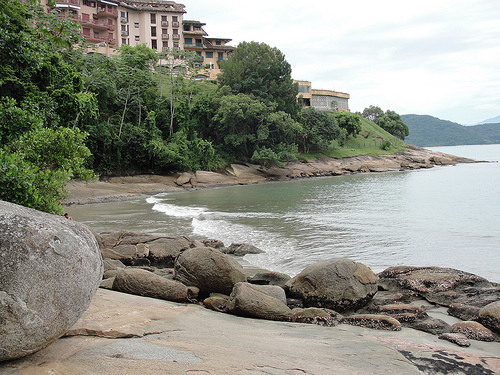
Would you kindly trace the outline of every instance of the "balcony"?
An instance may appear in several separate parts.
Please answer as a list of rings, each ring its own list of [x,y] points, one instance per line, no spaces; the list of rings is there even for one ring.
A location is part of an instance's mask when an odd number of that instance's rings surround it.
[[[121,17],[120,19],[121,23],[127,23],[129,22],[128,18],[124,17]]]
[[[115,39],[109,39],[108,41],[109,45],[116,45],[116,43]]]
[[[98,8],[97,9],[97,14],[94,14],[94,17],[109,17],[118,18],[118,13],[117,9],[113,9],[101,7],[100,7]]]
[[[172,22],[172,27],[179,27],[179,22]]]
[[[180,35],[178,34],[174,34],[173,36],[173,40],[180,40]]]
[[[204,60],[203,56],[196,55],[198,56],[194,57],[193,61],[196,62],[203,62]]]
[[[121,36],[129,36],[129,31],[126,31],[122,30],[121,32]]]
[[[83,37],[90,43],[105,43],[109,42],[109,39],[104,37],[104,36],[96,34],[92,35],[85,35],[84,33]]]
[[[58,3],[59,4],[63,4],[68,5],[80,6],[80,0],[56,0],[56,7]]]
[[[105,24],[102,22],[97,21],[99,20],[93,19],[95,20],[89,19],[79,19],[79,21],[82,25],[83,26],[91,27],[95,29],[99,29],[104,30],[110,29],[110,25]],[[114,31],[114,27],[112,24],[113,29]]]
[[[168,40],[169,38],[169,34],[162,34],[161,37],[162,40]]]
[[[168,27],[168,23],[169,25],[168,21],[162,21],[161,24],[162,27]]]

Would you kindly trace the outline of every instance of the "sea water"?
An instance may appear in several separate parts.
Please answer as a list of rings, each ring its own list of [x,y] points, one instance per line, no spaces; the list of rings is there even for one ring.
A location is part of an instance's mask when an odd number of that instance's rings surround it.
[[[500,145],[481,145],[432,148],[446,153],[490,162],[486,163],[460,164],[412,171],[357,174],[198,190],[187,192],[161,194],[129,202],[120,202],[68,207],[72,217],[92,227],[99,232],[125,229],[172,235],[189,235],[200,239],[211,238],[222,240],[227,246],[233,243],[249,243],[262,249],[266,253],[246,256],[239,261],[263,268],[294,275],[316,261],[337,257],[347,257],[365,264],[377,272],[396,265],[431,266],[450,267],[474,273],[496,282],[500,282],[500,163]]]

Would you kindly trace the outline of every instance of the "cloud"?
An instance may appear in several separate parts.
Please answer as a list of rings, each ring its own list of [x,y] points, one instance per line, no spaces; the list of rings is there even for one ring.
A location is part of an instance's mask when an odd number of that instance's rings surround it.
[[[294,79],[310,80],[314,87],[351,93],[351,110],[359,111],[371,104],[403,114],[410,113],[428,114],[463,124],[474,123],[500,114],[500,71],[497,66],[500,59],[500,7],[492,0],[423,0],[416,2],[389,0],[372,1],[356,0],[340,2],[324,1],[312,2],[276,0],[272,1],[256,0],[238,5],[228,0],[214,0],[200,4],[194,0],[184,2],[188,12],[184,19],[196,19],[206,23],[205,29],[211,36],[232,38],[235,46],[241,41],[256,41],[266,43],[281,50],[292,67]]]

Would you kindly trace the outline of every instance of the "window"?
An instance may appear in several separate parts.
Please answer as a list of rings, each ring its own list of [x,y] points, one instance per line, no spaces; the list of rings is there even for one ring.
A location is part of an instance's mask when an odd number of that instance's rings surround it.
[[[120,13],[120,17],[122,18],[126,18],[126,12],[125,11],[121,11]]]
[[[218,52],[218,56],[217,60],[220,61],[224,60],[223,59],[223,54],[222,52]]]
[[[164,15],[161,16],[161,21],[164,22],[168,22],[168,16]]]
[[[191,31],[191,29],[190,25],[184,25],[183,28],[184,31]]]
[[[121,44],[124,45],[128,44],[127,43],[127,39],[126,38],[122,38]]]
[[[134,25],[135,28],[139,28],[139,22],[135,22]]]
[[[179,48],[179,42],[173,42],[174,46],[173,44],[174,48]]]
[[[87,37],[90,37],[91,33],[91,32],[90,28],[82,28],[82,34]]]
[[[85,13],[82,13],[82,21],[90,21],[90,15]]]
[[[199,26],[194,26],[194,31],[201,31],[201,27]]]
[[[164,28],[162,30],[162,35],[167,35],[168,33],[168,29]]]
[[[173,29],[173,35],[178,35],[178,29]]]
[[[151,24],[156,24],[156,13],[151,13],[150,16]]]
[[[140,41],[140,36],[135,36],[135,41]]]
[[[156,50],[157,48],[157,41],[156,39],[152,39],[151,42],[151,48]]]
[[[192,42],[192,38],[184,38],[184,43],[185,45],[189,45],[193,44]]]
[[[206,52],[206,56],[207,60],[209,57],[210,59],[213,58],[213,52]]]
[[[157,28],[153,26],[151,28],[151,35],[152,37],[156,37],[157,35]]]
[[[168,48],[168,41],[163,41],[162,44],[163,49]]]
[[[219,40],[217,40],[216,43],[217,46],[220,46],[221,45],[221,41]]]
[[[172,22],[178,22],[178,16],[172,16]]]
[[[202,47],[202,40],[200,39],[196,39],[196,46],[198,47]]]

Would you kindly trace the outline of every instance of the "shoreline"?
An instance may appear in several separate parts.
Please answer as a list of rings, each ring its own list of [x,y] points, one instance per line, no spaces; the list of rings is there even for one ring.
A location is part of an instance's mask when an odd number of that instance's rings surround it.
[[[142,175],[115,177],[103,177],[97,182],[70,181],[66,187],[69,193],[67,198],[62,202],[63,206],[78,205],[132,200],[161,193],[186,191],[207,188],[252,184],[303,178],[331,176],[339,176],[358,173],[377,173],[431,168],[435,166],[454,165],[461,163],[474,163],[474,160],[425,149],[413,145],[408,150],[391,155],[381,156],[363,155],[338,159],[324,157],[304,162],[297,161],[288,163],[285,167],[277,167],[265,168],[261,166],[247,163],[234,163],[223,171],[219,172],[198,171],[194,172],[184,172],[168,175]]]

